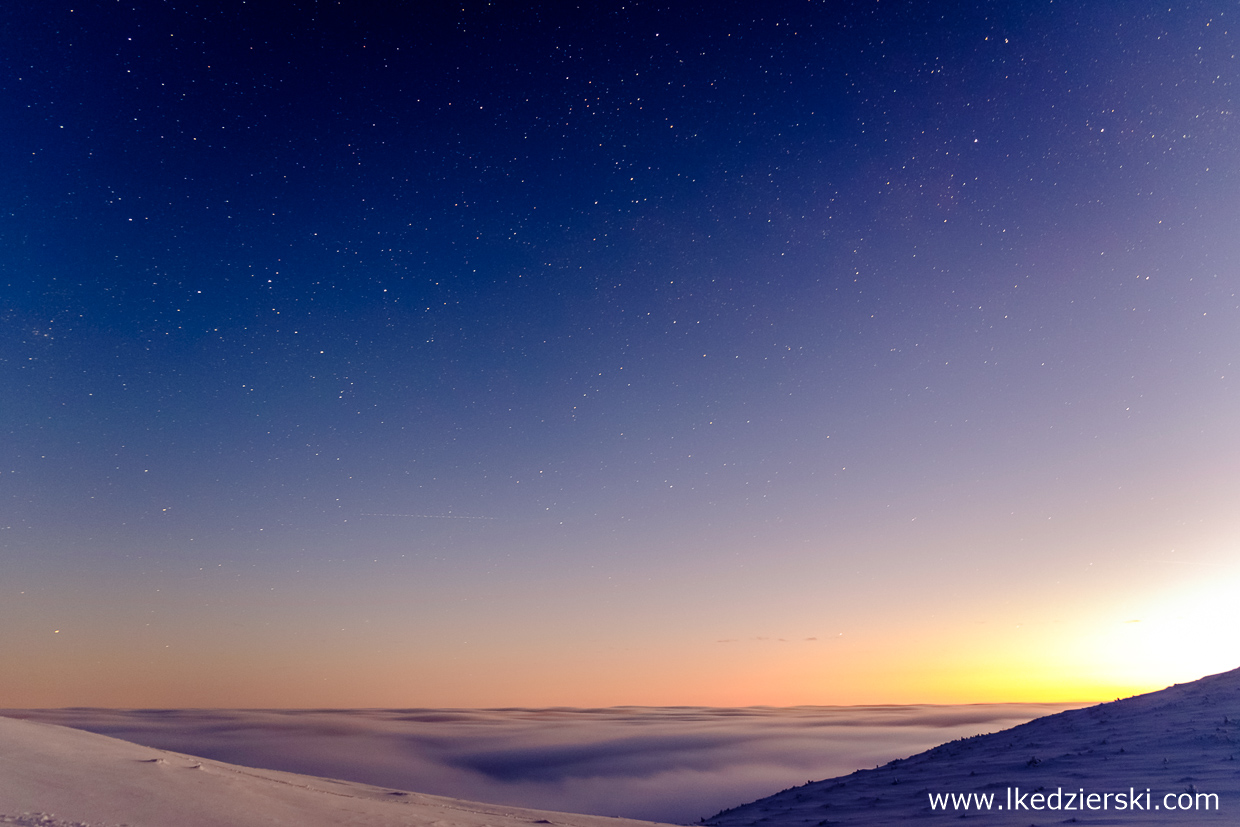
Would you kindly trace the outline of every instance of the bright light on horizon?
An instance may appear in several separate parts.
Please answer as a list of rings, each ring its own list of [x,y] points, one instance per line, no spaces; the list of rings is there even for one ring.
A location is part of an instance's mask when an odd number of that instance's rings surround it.
[[[1218,559],[1201,557],[1168,563],[1186,568],[1190,573],[1176,573],[1161,584],[1152,585],[1123,601],[1117,601],[1093,618],[1091,625],[1096,631],[1080,639],[1074,654],[1086,674],[1145,689],[1183,682],[1240,667],[1240,638],[1235,637],[1240,624],[1240,565],[1223,561],[1221,554]]]

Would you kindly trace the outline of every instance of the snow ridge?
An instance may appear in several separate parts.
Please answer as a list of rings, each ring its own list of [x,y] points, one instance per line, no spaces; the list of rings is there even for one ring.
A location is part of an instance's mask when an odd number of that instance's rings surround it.
[[[1151,693],[1047,716],[1006,730],[949,742],[922,753],[872,769],[798,786],[702,820],[708,827],[785,827],[863,825],[871,827],[909,823],[954,823],[963,816],[983,818],[985,824],[1051,824],[1070,820],[1098,824],[1183,825],[1190,822],[1240,824],[1240,675],[1239,669]],[[1151,811],[998,810],[999,804],[1010,808],[1009,788],[1029,792],[1150,792]],[[930,796],[944,793],[993,794],[995,807],[984,813],[953,808],[932,810]],[[1186,812],[1157,807],[1161,795],[1186,793],[1217,793],[1218,810]]]

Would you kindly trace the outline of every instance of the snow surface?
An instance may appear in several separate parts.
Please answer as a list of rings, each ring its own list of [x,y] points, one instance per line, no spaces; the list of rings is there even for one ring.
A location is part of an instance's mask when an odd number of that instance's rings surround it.
[[[273,827],[500,827],[550,824],[559,827],[650,827],[648,822],[497,806],[281,772],[251,769],[140,746],[100,735],[38,722],[0,718],[0,824],[58,827]]]
[[[968,823],[1003,825],[1096,824],[1165,826],[1199,824],[1240,824],[1240,669],[1152,693],[1048,716],[1000,732],[958,740],[883,766],[789,789],[772,796],[725,811],[705,820],[710,827],[801,827],[805,825],[863,825],[867,827],[890,825]],[[1008,809],[1007,789],[1028,793],[1100,793],[1142,793],[1148,789],[1150,810]],[[958,809],[932,810],[930,794],[953,793],[994,793],[994,804],[1006,807],[985,812]],[[1197,793],[1218,794],[1218,810],[1169,811],[1159,803],[1168,792],[1177,798],[1187,791],[1196,804]]]

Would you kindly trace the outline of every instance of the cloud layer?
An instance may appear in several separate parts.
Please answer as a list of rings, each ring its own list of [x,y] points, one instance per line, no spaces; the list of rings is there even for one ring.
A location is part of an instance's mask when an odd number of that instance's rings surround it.
[[[245,765],[297,772],[481,801],[684,824],[799,783],[839,775],[909,755],[951,739],[1002,729],[1069,706],[1049,704],[987,704],[959,706],[805,707],[728,709],[687,707],[663,708],[444,710],[10,710],[3,714],[80,728],[147,745]]]

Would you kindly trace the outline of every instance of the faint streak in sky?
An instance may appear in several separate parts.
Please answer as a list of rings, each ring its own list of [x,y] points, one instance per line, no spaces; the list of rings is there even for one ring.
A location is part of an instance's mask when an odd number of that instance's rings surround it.
[[[493,520],[493,517],[481,516],[445,515],[409,514],[363,512],[359,516],[394,517],[432,519],[482,520]]]

